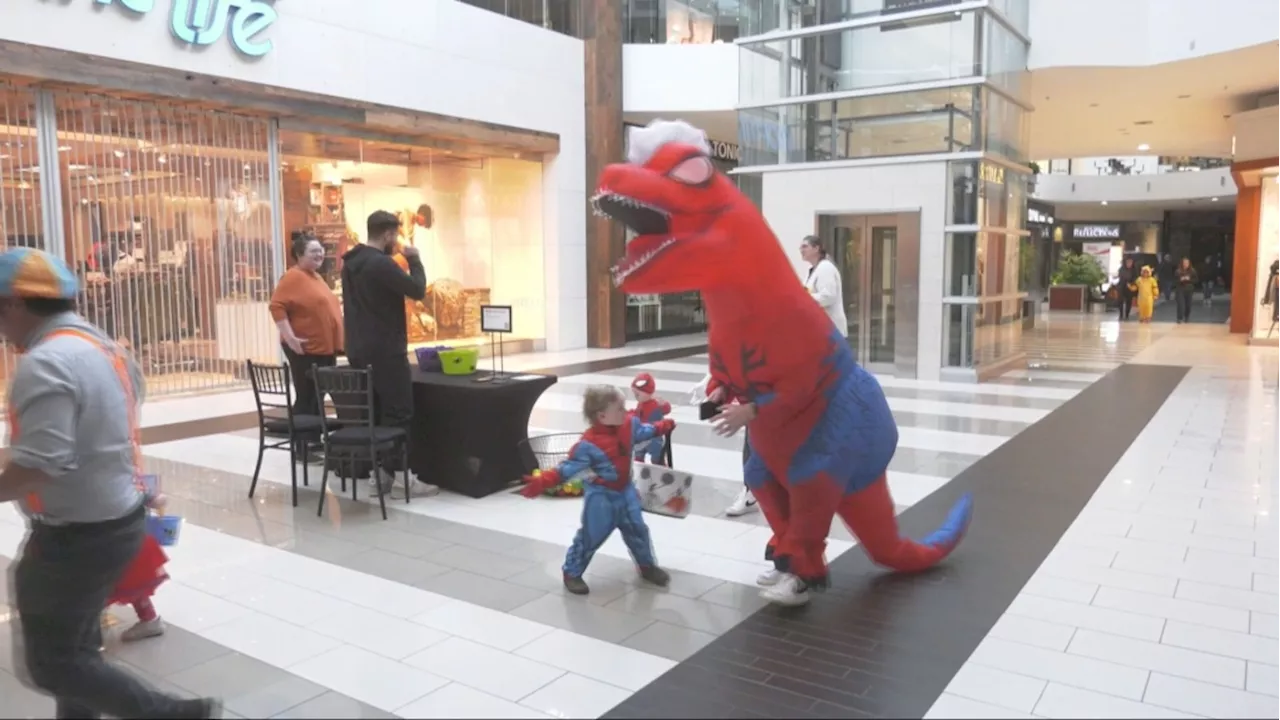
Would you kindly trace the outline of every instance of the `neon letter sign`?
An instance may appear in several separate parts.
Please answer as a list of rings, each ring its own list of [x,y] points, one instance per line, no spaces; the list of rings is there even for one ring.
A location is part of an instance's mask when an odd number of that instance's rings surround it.
[[[170,25],[171,32],[176,38],[191,45],[208,46],[218,41],[227,33],[234,48],[247,57],[262,57],[272,50],[273,44],[270,39],[258,39],[259,35],[278,19],[278,14],[272,5],[264,0],[173,0]],[[154,10],[155,0],[118,0],[123,7],[138,14],[145,14]],[[115,0],[95,0],[100,5],[111,5]]]

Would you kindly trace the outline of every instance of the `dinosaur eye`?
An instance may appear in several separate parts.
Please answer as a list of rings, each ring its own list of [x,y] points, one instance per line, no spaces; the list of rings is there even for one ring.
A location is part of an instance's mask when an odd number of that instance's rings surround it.
[[[715,169],[709,158],[702,155],[695,155],[680,162],[668,173],[668,177],[687,185],[700,186],[710,181],[714,175]]]

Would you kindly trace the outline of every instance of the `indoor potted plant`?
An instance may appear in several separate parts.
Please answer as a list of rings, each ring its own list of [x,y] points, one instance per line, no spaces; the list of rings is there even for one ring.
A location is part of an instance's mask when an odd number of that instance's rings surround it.
[[[1050,297],[1050,310],[1067,310],[1088,311],[1090,296],[1106,279],[1101,267],[1091,256],[1080,253],[1065,252],[1061,258],[1051,280]]]

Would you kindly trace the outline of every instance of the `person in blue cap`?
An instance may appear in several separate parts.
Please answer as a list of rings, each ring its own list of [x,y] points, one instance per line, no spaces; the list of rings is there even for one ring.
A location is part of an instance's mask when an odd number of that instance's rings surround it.
[[[103,657],[100,615],[117,584],[137,554],[145,536],[145,498],[139,482],[141,451],[138,417],[144,389],[142,374],[133,359],[102,331],[74,312],[78,281],[62,261],[38,249],[22,248],[0,252],[0,335],[21,353],[9,390],[9,458],[0,474],[0,502],[16,501],[30,526],[21,554],[12,567],[12,588],[19,632],[15,634],[16,674],[29,686],[54,698],[58,718],[220,718],[222,705],[216,698],[183,699],[156,691]]]

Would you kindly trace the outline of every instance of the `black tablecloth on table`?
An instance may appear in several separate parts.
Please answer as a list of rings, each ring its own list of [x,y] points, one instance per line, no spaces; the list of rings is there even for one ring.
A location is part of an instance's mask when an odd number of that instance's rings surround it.
[[[476,382],[476,376],[452,376],[413,369],[414,418],[411,429],[409,465],[420,480],[476,498],[483,497],[503,489],[527,472],[518,447],[528,436],[528,426],[532,409],[543,392],[558,381],[555,376],[511,373],[496,381]]]

